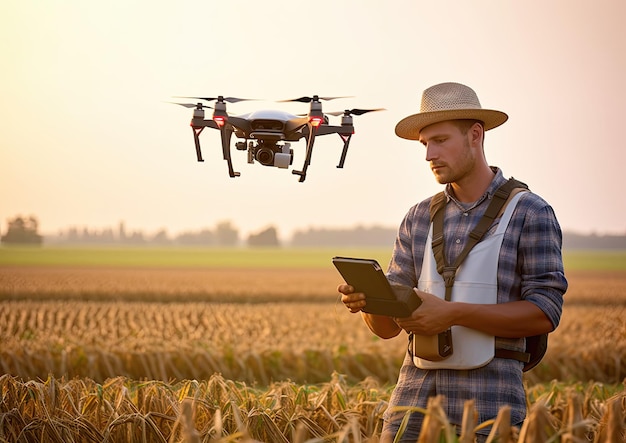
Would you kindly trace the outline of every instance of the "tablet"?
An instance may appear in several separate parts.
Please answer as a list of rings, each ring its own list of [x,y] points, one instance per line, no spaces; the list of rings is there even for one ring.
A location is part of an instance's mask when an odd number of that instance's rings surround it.
[[[397,317],[408,317],[421,304],[421,300],[411,287],[400,285],[390,284],[385,275],[382,268],[375,259],[344,257],[335,256],[332,260],[333,264],[348,284],[355,288],[355,292],[363,292],[366,297],[366,306],[361,310],[367,313]]]

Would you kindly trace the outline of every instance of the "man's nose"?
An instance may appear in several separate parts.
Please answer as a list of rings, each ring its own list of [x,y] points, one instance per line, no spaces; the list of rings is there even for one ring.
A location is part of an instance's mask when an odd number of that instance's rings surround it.
[[[431,161],[437,158],[438,155],[433,145],[429,143],[425,144],[426,150],[426,155],[425,160],[427,161]]]

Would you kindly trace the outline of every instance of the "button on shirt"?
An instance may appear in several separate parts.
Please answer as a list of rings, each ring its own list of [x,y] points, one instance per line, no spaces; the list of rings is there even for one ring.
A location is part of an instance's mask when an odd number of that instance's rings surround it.
[[[526,191],[520,198],[505,233],[500,251],[497,276],[498,284],[498,303],[520,300],[526,300],[538,305],[556,328],[560,320],[564,294],[567,288],[561,256],[562,233],[552,208],[541,197]],[[495,417],[503,405],[511,405],[511,423],[522,423],[526,413],[526,401],[522,378],[522,363],[515,360],[497,358],[484,367],[471,370],[423,370],[416,368],[407,353],[385,417],[386,426],[397,427],[404,414],[393,413],[394,406],[415,406],[426,407],[429,396],[441,394],[446,397],[446,413],[452,423],[461,424],[465,399],[474,399],[480,423]],[[426,241],[430,226],[429,208],[431,197],[410,208],[400,226],[387,276],[391,282],[416,287],[421,269]],[[462,250],[469,235],[484,213],[494,192],[506,181],[500,169],[494,168],[496,175],[484,196],[468,208],[453,199],[449,185],[445,188],[448,200],[445,210],[444,226],[445,252],[448,263],[452,263]],[[512,339],[496,337],[496,347],[524,351],[524,339]],[[494,232],[498,223],[497,219],[485,235],[485,239]],[[418,422],[423,419],[422,414],[411,414],[410,420]],[[420,429],[420,423],[411,423],[409,427]]]

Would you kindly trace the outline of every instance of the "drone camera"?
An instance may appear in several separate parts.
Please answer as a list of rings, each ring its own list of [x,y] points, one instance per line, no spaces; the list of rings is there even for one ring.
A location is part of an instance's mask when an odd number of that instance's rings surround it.
[[[250,145],[248,152],[248,163],[254,163],[255,160],[265,166],[272,166],[284,169],[288,168],[293,163],[293,151],[290,147],[290,143],[286,143],[283,145],[266,145],[262,139],[259,145],[254,146]]]

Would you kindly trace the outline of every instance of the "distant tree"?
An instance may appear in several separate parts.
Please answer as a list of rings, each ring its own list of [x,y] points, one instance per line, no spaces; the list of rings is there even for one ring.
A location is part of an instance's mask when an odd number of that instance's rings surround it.
[[[251,246],[276,247],[280,245],[277,234],[277,231],[275,227],[272,226],[255,234],[250,234],[246,243]]]
[[[563,232],[563,250],[576,249],[626,249],[626,235],[613,235],[609,234],[603,235],[594,234],[586,235],[569,232]]]
[[[70,227],[67,232],[67,241],[70,242],[80,242],[80,238],[77,227]]]
[[[114,243],[115,241],[115,236],[112,228],[107,228],[102,231],[101,235],[101,239],[103,243]]]
[[[122,221],[120,221],[118,228],[118,235],[119,241],[123,242],[126,238],[126,234],[125,223]]]
[[[152,236],[152,238],[148,242],[161,245],[165,244],[169,244],[170,242],[166,229],[162,229]]]
[[[41,245],[43,240],[42,236],[38,234],[38,222],[36,218],[32,216],[25,218],[18,216],[13,219],[8,219],[8,229],[6,234],[1,237],[1,242],[7,244],[30,244]]]
[[[224,221],[217,224],[215,233],[218,246],[234,246],[238,243],[239,239],[239,235],[238,230],[234,227],[230,221]]]
[[[396,232],[395,228],[389,228],[378,226],[367,227],[359,226],[340,229],[332,228],[310,228],[305,231],[296,231],[293,236],[291,242],[293,246],[313,246],[330,245],[335,246],[339,245],[348,246],[366,246],[370,247],[381,246],[390,246],[394,243]]]
[[[191,231],[187,231],[180,234],[175,238],[175,242],[179,244],[186,245],[201,245],[205,246],[215,244],[215,235],[211,230],[207,229],[203,229],[198,232]]]
[[[139,231],[133,231],[131,235],[129,236],[127,235],[124,241],[124,243],[133,244],[142,244],[146,242],[143,232]]]

